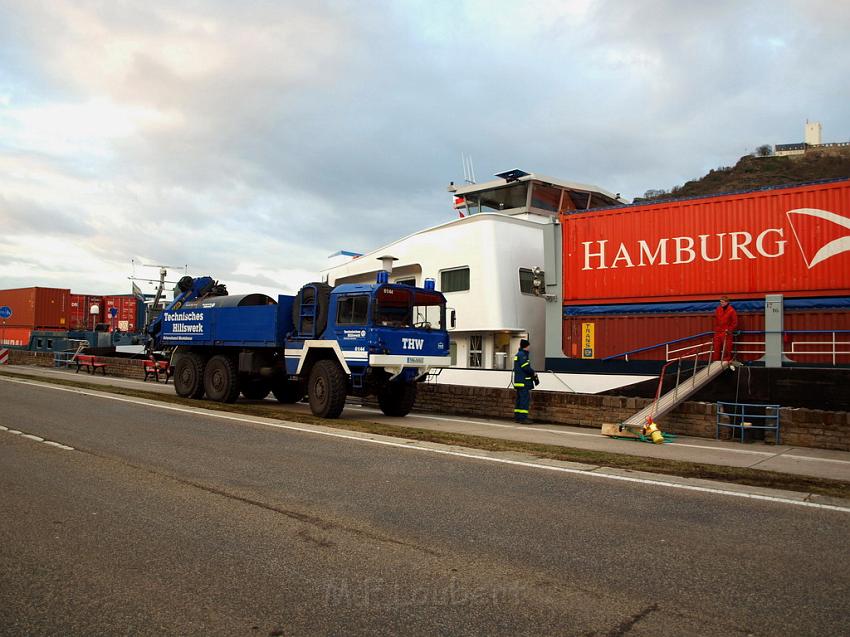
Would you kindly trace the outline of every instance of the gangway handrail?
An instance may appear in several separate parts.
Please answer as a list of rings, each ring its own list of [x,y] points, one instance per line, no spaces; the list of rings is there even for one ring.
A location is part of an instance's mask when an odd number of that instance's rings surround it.
[[[652,408],[650,412],[650,419],[655,416],[657,406],[661,397],[661,393],[663,386],[665,372],[669,366],[675,363],[679,365],[677,372],[675,385],[672,391],[674,396],[678,398],[679,388],[681,385],[681,374],[682,362],[693,358],[693,367],[691,375],[685,382],[691,381],[692,387],[695,387],[697,372],[701,355],[708,354],[708,363],[710,364],[714,356],[713,346],[706,351],[699,351],[676,358],[670,359],[663,365],[659,375],[659,380]],[[724,344],[724,353],[725,351],[725,342]]]

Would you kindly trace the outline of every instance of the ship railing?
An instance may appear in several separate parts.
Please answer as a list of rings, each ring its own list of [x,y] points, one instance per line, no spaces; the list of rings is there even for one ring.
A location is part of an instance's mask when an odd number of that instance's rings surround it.
[[[740,332],[741,337],[736,341],[736,354],[751,357],[759,357],[765,355],[765,342],[768,335],[782,334],[783,344],[782,355],[792,360],[813,357],[828,357],[833,365],[837,365],[842,362],[844,357],[850,357],[850,330],[785,330],[780,332],[772,331],[744,331]]]
[[[667,341],[639,348],[622,353],[603,358],[602,361],[616,360],[621,358],[628,362],[630,356],[637,354],[664,348],[665,354],[665,360],[674,360],[690,354],[684,354],[685,351],[696,349],[704,352],[706,347],[710,348],[712,343],[710,339],[713,333],[709,331]],[[681,344],[690,341],[705,337],[709,337],[708,342],[702,342],[689,346],[681,346]]]
[[[833,366],[850,362],[850,330],[804,330],[760,331],[744,330],[735,332],[734,354],[736,358],[754,360],[765,356],[767,336],[781,334],[784,343],[782,354],[792,361],[819,357],[830,359]],[[606,361],[622,359],[628,362],[633,355],[663,349],[665,361],[673,361],[683,358],[688,358],[693,354],[704,354],[711,351],[713,332],[708,331],[639,348],[600,359]]]

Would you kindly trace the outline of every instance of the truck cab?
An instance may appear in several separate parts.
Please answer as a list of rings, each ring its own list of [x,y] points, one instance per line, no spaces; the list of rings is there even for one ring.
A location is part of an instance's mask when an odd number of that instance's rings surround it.
[[[422,380],[431,369],[450,365],[449,341],[446,325],[446,299],[434,289],[432,281],[424,289],[382,281],[376,284],[346,284],[324,290],[316,283],[311,291],[307,285],[298,293],[293,308],[293,331],[286,342],[286,372],[293,378],[307,379],[313,376],[312,370],[322,359],[334,362],[348,377],[348,394],[361,396],[376,395],[383,410],[390,415],[405,415],[412,407],[416,392],[416,383]],[[313,381],[309,380],[305,391],[313,402],[315,391],[309,391]]]
[[[439,292],[402,285],[384,284],[378,286],[349,284],[335,288],[330,298],[328,323],[324,338],[336,341],[355,366],[379,367],[391,372],[393,377],[403,376],[405,380],[414,380],[430,367],[445,364],[448,353],[448,340],[445,325],[446,318],[445,299]]]

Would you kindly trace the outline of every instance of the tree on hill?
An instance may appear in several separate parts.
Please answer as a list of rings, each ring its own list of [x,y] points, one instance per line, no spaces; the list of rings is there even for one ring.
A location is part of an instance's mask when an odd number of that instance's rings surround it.
[[[804,155],[792,156],[775,156],[771,154],[764,155],[760,154],[761,149],[771,149],[767,144],[758,148],[756,154],[744,156],[732,167],[718,167],[699,179],[689,181],[668,191],[657,189],[648,189],[641,200],[657,200],[684,197],[691,197],[750,190],[764,187],[799,184],[823,179],[850,178],[850,147],[837,147],[808,150]]]

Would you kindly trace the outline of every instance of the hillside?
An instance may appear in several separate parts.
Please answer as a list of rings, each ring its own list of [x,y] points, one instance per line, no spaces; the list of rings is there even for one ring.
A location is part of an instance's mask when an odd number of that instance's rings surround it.
[[[683,185],[675,187],[669,192],[661,190],[648,190],[644,197],[636,198],[635,202],[646,200],[661,200],[673,198],[689,197],[747,190],[763,187],[796,184],[824,179],[850,177],[850,147],[832,147],[828,148],[808,150],[805,155],[777,157],[773,156],[765,157],[745,156],[740,159],[735,166],[714,169],[700,179],[689,181]]]

